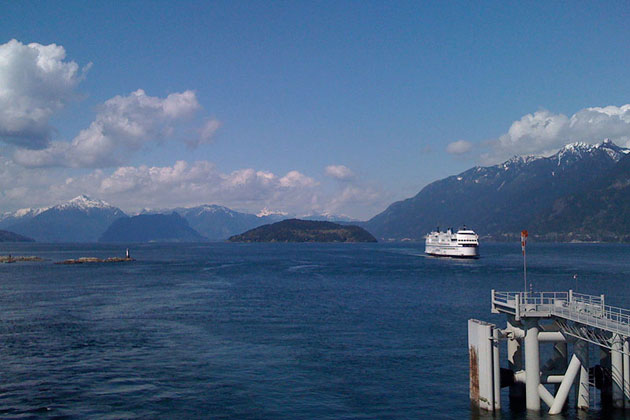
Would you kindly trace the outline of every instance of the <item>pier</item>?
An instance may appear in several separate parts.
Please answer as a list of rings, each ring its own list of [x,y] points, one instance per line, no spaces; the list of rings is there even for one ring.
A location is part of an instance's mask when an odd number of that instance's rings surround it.
[[[509,387],[510,405],[537,412],[545,409],[550,414],[559,414],[565,409],[572,389],[577,410],[587,410],[592,407],[599,393],[599,405],[630,409],[630,310],[607,305],[604,295],[596,296],[577,293],[571,290],[567,292],[503,292],[491,290],[491,313],[507,315],[505,328],[474,319],[468,320],[468,331],[470,366],[470,398],[473,405],[481,409],[493,412],[501,409],[501,388]],[[505,347],[505,367],[501,368],[501,347]],[[541,365],[541,354],[549,354],[549,359]]]

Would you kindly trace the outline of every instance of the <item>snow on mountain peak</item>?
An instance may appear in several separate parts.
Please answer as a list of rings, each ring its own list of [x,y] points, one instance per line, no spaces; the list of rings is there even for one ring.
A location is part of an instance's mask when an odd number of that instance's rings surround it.
[[[262,217],[276,215],[283,216],[287,216],[288,214],[287,212],[277,211],[271,210],[265,207],[255,215],[258,217]]]
[[[627,154],[630,150],[626,148],[622,148],[618,146],[609,139],[608,138],[599,143],[595,144],[591,144],[583,142],[576,142],[568,144],[561,148],[555,156],[557,157],[559,166],[564,159],[574,156],[581,158],[586,154],[592,153],[596,150],[603,150],[614,162],[618,162],[624,154]]]
[[[596,149],[609,149],[617,151],[626,153],[627,149],[618,146],[614,143],[608,138],[599,143],[593,144],[582,142],[576,142],[565,145],[560,151],[564,150],[571,151],[583,151],[590,152]]]
[[[199,216],[205,213],[209,213],[213,214],[218,213],[224,213],[234,218],[234,211],[226,207],[218,205],[212,204],[204,204],[197,207],[190,208],[189,210],[196,210],[197,215]]]
[[[506,166],[512,165],[510,164],[520,163],[524,161],[524,158],[521,156],[513,156],[513,157],[504,162],[503,164],[504,168]]]
[[[589,151],[591,150],[595,147],[585,142],[576,142],[565,145],[561,150],[573,151],[584,150]]]
[[[0,221],[8,219],[19,219],[27,217],[34,217],[45,211],[49,209],[49,207],[45,207],[43,208],[24,208],[11,212],[6,212],[0,215]]]
[[[630,149],[617,146],[608,138],[597,144],[591,144],[584,142],[575,142],[567,144],[558,150],[555,154],[548,156],[527,155],[525,156],[514,156],[495,167],[506,171],[516,166],[517,167],[522,164],[528,164],[537,160],[544,159],[552,159],[557,160],[558,167],[567,160],[572,161],[578,160],[595,151],[600,150],[606,153],[614,162],[618,162],[624,154],[630,154]],[[483,168],[477,168],[477,172],[481,172]]]
[[[502,163],[497,165],[497,167],[500,167],[507,171],[511,166],[521,164],[526,164],[543,158],[542,156],[534,155],[530,155],[520,156],[516,155],[506,161]]]
[[[76,208],[86,210],[84,209],[98,208],[102,209],[106,208],[110,208],[114,207],[102,200],[95,200],[84,194],[82,194],[64,203],[54,207],[60,209]]]
[[[323,211],[318,213],[312,213],[297,217],[306,220],[324,221],[339,222],[339,221],[346,222],[355,222],[358,220],[343,214],[336,214],[329,211]]]
[[[205,211],[213,212],[230,210],[228,208],[214,204],[204,204],[200,206],[199,207],[199,208]]]
[[[47,210],[50,207],[45,207],[43,208],[26,208],[20,209],[14,212],[12,216],[16,217],[35,216]]]

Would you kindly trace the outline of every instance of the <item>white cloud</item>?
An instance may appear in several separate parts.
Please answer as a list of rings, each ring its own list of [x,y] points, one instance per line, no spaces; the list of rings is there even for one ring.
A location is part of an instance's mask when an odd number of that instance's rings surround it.
[[[71,167],[111,167],[123,163],[128,153],[139,149],[148,142],[161,140],[172,133],[174,124],[193,115],[200,107],[194,92],[189,90],[181,93],[174,93],[162,98],[148,96],[144,91],[140,89],[126,96],[116,96],[106,101],[101,107],[95,119],[88,128],[83,130],[70,142],[52,142],[48,148],[40,150],[17,150],[14,156],[15,161],[26,167],[50,167],[54,166]]]
[[[26,45],[16,40],[12,40],[0,46],[0,140],[17,146],[34,149],[46,147],[51,136],[52,128],[49,124],[50,117],[74,97],[75,89],[89,65],[81,72],[78,65],[73,61],[66,61],[66,53],[64,48],[55,44],[45,45],[34,43]]]
[[[16,164],[11,160],[0,156],[0,212],[17,210],[18,208],[31,207],[45,207],[58,201],[57,186],[63,185],[67,176],[62,170],[56,169],[26,169]]]
[[[145,208],[164,208],[212,203],[255,213],[265,208],[280,210],[292,214],[346,214],[356,218],[367,219],[383,209],[393,200],[392,196],[373,186],[357,183],[343,183],[330,190],[316,180],[296,170],[290,171],[283,175],[251,168],[244,168],[227,173],[219,171],[213,163],[206,161],[188,162],[180,161],[168,166],[125,166],[112,170],[95,169],[89,172],[58,168],[25,168],[0,155],[0,210],[7,211],[27,207],[44,207],[59,203],[83,193],[103,200],[131,212]]]
[[[283,177],[278,180],[279,186],[286,188],[306,188],[316,186],[318,183],[313,179],[304,175],[297,171],[294,170],[289,172]]]
[[[456,141],[449,144],[448,145],[446,149],[447,153],[452,154],[458,155],[467,153],[468,152],[472,149],[472,143],[469,142],[465,140],[458,140],[460,141]]]
[[[188,147],[195,148],[202,144],[209,144],[213,142],[216,133],[221,126],[221,122],[216,119],[212,118],[207,118],[203,124],[198,130],[198,136],[195,138],[187,141]]]
[[[374,187],[368,186],[346,185],[343,189],[333,196],[326,206],[326,211],[332,214],[341,214],[346,213],[353,214],[357,214],[357,209],[367,209],[367,212],[363,212],[359,216],[365,218],[373,216],[380,207],[384,205],[384,200],[390,198]]]
[[[349,168],[343,165],[330,165],[325,168],[325,174],[330,177],[342,181],[348,181],[354,179],[355,175]]]
[[[127,208],[161,207],[217,203],[237,208],[248,208],[253,211],[268,207],[281,208],[291,211],[301,210],[305,203],[310,205],[319,185],[315,180],[297,171],[291,171],[282,177],[267,171],[259,171],[249,168],[237,170],[230,173],[222,173],[216,169],[215,165],[206,161],[200,161],[190,164],[179,160],[172,166],[160,167],[138,166],[120,167],[108,176],[101,176],[95,184],[93,179],[86,183],[79,179],[74,182],[80,188],[91,188],[87,184],[92,183],[94,190],[93,195],[123,203]]]
[[[614,106],[600,107],[594,107],[583,109],[572,116],[569,122],[569,126],[572,133],[578,133],[582,136],[582,140],[590,139],[594,142],[598,142],[605,138],[609,138],[615,142],[627,145],[630,140],[630,104],[619,107]]]
[[[320,214],[326,214],[339,216],[344,215],[350,215],[354,218],[363,219],[368,219],[384,209],[386,205],[390,203],[393,198],[390,194],[384,191],[380,188],[361,179],[350,169],[344,165],[330,165],[325,168],[325,175],[340,182],[334,184],[327,194],[323,194],[318,203],[319,208],[311,208]]]
[[[514,155],[535,154],[549,154],[568,143],[579,141],[594,144],[608,138],[621,146],[630,146],[630,104],[621,106],[593,107],[583,109],[577,112],[570,117],[562,114],[555,114],[546,110],[542,110],[523,116],[520,120],[513,122],[508,131],[496,140],[490,142],[491,151],[481,156],[484,163],[494,163]]]

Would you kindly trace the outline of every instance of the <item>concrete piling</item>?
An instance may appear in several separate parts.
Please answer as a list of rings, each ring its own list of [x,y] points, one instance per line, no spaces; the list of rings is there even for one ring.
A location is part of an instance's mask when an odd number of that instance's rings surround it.
[[[612,400],[614,408],[623,408],[623,401],[624,397],[623,390],[623,367],[622,340],[619,334],[614,334],[612,338],[611,359],[612,390]]]
[[[581,363],[579,376],[576,391],[576,405],[579,410],[588,410],[589,408],[590,397],[589,374],[589,352],[588,343],[581,340],[577,340],[574,345],[574,352],[580,361]]]
[[[526,409],[534,411],[540,411],[540,400],[538,390],[540,383],[540,368],[539,345],[538,339],[539,329],[537,321],[528,320],[526,323],[525,346],[526,394]]]
[[[501,380],[509,387],[510,405],[514,408],[523,407],[532,412],[541,412],[543,401],[552,416],[568,408],[568,397],[573,387],[575,394],[575,410],[588,410],[595,395],[590,388],[595,385],[600,391],[601,404],[630,410],[630,311],[605,305],[604,296],[591,296],[572,292],[497,292],[493,290],[491,295],[492,301],[492,313],[507,315],[506,329],[499,329],[495,325],[476,320],[469,320],[468,327],[470,363],[470,398],[474,406],[487,411],[498,411],[501,407],[500,394]],[[507,369],[500,369],[499,341],[506,341]],[[600,350],[600,365],[590,366],[590,346]],[[551,354],[551,358],[541,365],[541,346],[552,345],[552,349],[546,350],[543,354]]]

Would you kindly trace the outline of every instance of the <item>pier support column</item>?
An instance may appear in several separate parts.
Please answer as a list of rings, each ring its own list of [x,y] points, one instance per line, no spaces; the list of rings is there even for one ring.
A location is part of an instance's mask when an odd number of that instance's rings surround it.
[[[481,409],[491,411],[500,410],[500,376],[498,342],[498,332],[495,327],[495,325],[472,319],[471,318],[468,322],[470,382],[470,397],[472,404]]]
[[[624,398],[624,402],[626,409],[630,408],[630,342],[628,341],[628,337],[624,337],[623,342],[623,380]]]
[[[612,406],[612,380],[613,379],[609,378],[604,380],[603,386],[601,390],[601,404],[608,407]],[[611,372],[611,353],[610,349],[603,347],[599,347],[600,361],[600,365],[603,369],[606,378],[606,372]]]
[[[612,389],[613,406],[616,408],[623,408],[624,393],[623,392],[623,356],[622,352],[623,348],[623,344],[621,338],[618,334],[614,334],[612,338],[611,361]]]
[[[492,352],[493,389],[493,409],[496,411],[500,411],[501,407],[500,397],[501,393],[500,368],[499,336],[499,330],[493,325],[492,332],[492,338],[491,342]]]
[[[578,358],[574,355],[571,360],[563,379],[560,385],[560,387],[554,399],[554,401],[548,413],[551,415],[559,414],[562,410],[566,402],[568,394],[577,374],[578,374],[581,364]]]
[[[540,384],[540,368],[539,345],[538,335],[539,331],[538,322],[529,320],[526,322],[525,347],[525,358],[526,380],[526,409],[534,411],[540,411],[541,406],[538,389]]]
[[[581,340],[576,340],[574,347],[574,352],[581,364],[577,385],[577,392],[576,405],[579,410],[588,410],[589,408],[590,397],[589,376],[589,351],[588,342]]]
[[[553,367],[554,371],[560,371],[565,372],[568,366],[567,355],[568,351],[566,342],[558,342],[554,344],[554,353],[553,357],[555,362]],[[561,384],[555,384],[554,388],[556,393],[557,393]]]
[[[522,338],[518,337],[517,338],[515,333],[515,338],[507,340],[507,352],[508,368],[515,372],[523,371],[523,355]],[[525,384],[521,382],[515,382],[509,389],[510,407],[517,408],[525,408]],[[508,320],[507,330],[514,331],[520,328],[520,323],[513,318],[515,317],[509,317]]]

